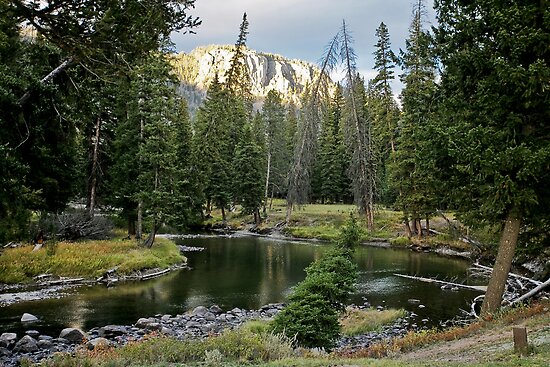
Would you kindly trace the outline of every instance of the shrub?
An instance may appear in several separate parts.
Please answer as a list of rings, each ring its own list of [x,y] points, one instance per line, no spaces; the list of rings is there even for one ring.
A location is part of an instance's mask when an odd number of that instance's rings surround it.
[[[289,298],[290,303],[283,311],[276,316],[273,325],[274,332],[282,332],[288,337],[294,338],[299,345],[306,347],[322,347],[330,349],[333,345],[340,332],[340,325],[338,321],[338,312],[345,309],[344,305],[354,288],[354,284],[357,277],[356,265],[351,260],[354,247],[359,243],[360,231],[355,219],[352,215],[342,230],[340,240],[336,242],[335,248],[325,253],[323,257],[306,268],[306,279],[297,285],[293,293]]]
[[[300,346],[309,347],[321,347],[329,349],[334,346],[334,342],[340,333],[340,327],[336,311],[326,299],[320,295],[315,293],[305,294],[301,298],[290,302],[288,306],[280,312],[274,320],[273,325],[273,331],[277,333],[284,333],[287,337],[294,338]]]

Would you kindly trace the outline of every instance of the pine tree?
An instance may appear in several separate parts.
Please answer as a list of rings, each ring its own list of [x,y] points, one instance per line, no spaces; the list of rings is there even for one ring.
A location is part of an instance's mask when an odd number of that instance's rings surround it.
[[[434,106],[435,80],[435,61],[431,44],[431,35],[423,29],[423,14],[424,10],[422,0],[418,0],[415,6],[409,37],[406,41],[406,50],[401,52],[400,61],[404,72],[400,77],[405,86],[401,95],[403,112],[400,124],[395,155],[390,163],[390,179],[398,195],[396,204],[403,212],[404,220],[409,236],[414,232],[421,238],[422,232],[421,218],[425,218],[429,227],[429,218],[437,208],[437,195],[436,188],[437,184],[434,176],[433,161],[429,159],[428,154],[431,150],[428,133],[428,126],[435,110]],[[409,220],[413,221],[414,229],[410,229]]]
[[[263,120],[265,124],[266,140],[266,154],[267,160],[265,188],[265,198],[263,210],[265,214],[268,198],[276,193],[280,195],[283,191],[284,186],[288,169],[288,161],[287,144],[285,134],[285,112],[280,94],[272,89],[268,93],[262,109]]]
[[[392,197],[394,194],[388,188],[389,184],[386,169],[390,155],[395,152],[395,135],[400,111],[394,99],[391,87],[391,82],[395,79],[393,70],[398,59],[391,49],[390,38],[387,26],[382,22],[376,31],[376,36],[378,40],[376,44],[374,69],[377,71],[377,75],[370,81],[367,92],[368,98],[368,107],[373,120],[373,143],[378,156],[377,183],[379,189],[377,193],[383,202],[389,202],[393,203]]]
[[[239,180],[235,182],[238,201],[242,206],[244,214],[253,214],[256,227],[260,224],[261,219],[259,210],[264,202],[264,197],[262,187],[264,180],[262,151],[256,142],[250,124],[247,124],[244,129],[242,138],[236,149],[236,153],[234,161],[234,169],[239,172]]]
[[[225,86],[230,90],[232,94],[240,99],[244,104],[246,109],[250,114],[252,111],[253,98],[251,92],[251,86],[250,75],[246,59],[246,44],[249,24],[246,13],[244,13],[241,24],[239,28],[239,35],[234,47],[234,53],[230,61],[230,67],[227,71],[225,77]]]
[[[230,144],[231,127],[228,102],[231,96],[227,90],[223,90],[216,76],[209,88],[206,100],[197,113],[193,146],[196,151],[195,156],[200,158],[197,163],[199,171],[203,173],[204,181],[204,192],[207,205],[207,215],[210,214],[211,206],[215,205],[221,209],[224,223],[226,219],[226,211],[229,207],[232,197],[231,182],[233,150]]]
[[[439,0],[436,4],[438,21],[437,36],[438,54],[444,67],[442,78],[440,118],[442,122],[438,131],[446,140],[448,156],[447,166],[438,166],[448,172],[453,197],[460,219],[471,225],[500,224],[502,231],[495,264],[482,307],[482,315],[492,314],[500,307],[504,289],[520,232],[544,228],[544,218],[549,218],[550,146],[548,135],[548,122],[550,118],[550,107],[548,92],[550,50],[548,46],[550,4],[546,1],[490,1],[462,2]]]

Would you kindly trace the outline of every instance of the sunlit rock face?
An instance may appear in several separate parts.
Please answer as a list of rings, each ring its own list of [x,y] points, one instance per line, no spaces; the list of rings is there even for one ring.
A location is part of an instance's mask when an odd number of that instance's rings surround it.
[[[292,102],[299,105],[301,96],[307,85],[312,83],[314,76],[320,72],[317,67],[309,63],[298,60],[290,60],[278,55],[257,52],[246,48],[245,53],[245,61],[250,74],[251,92],[260,104],[270,90],[276,90],[282,95],[285,102]],[[208,87],[217,73],[220,81],[224,83],[226,71],[230,68],[231,59],[234,54],[234,46],[215,46],[199,47],[187,54],[183,53],[172,56],[171,62],[181,83],[180,91],[187,99],[191,110],[195,111],[205,98]]]

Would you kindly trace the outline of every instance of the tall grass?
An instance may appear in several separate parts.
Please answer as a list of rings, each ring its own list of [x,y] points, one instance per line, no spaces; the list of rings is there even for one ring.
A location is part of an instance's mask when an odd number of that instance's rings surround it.
[[[77,243],[58,242],[54,252],[48,250],[49,244],[36,252],[32,252],[33,246],[27,246],[4,251],[0,257],[0,283],[14,283],[30,281],[34,277],[41,274],[48,273],[58,276],[83,277],[96,277],[101,275],[106,271],[118,265],[119,274],[128,274],[140,270],[152,268],[166,268],[178,263],[185,261],[174,243],[166,239],[158,238],[151,249],[145,249],[138,246],[136,242],[125,240],[106,240],[75,242]]]
[[[343,334],[350,336],[358,335],[373,331],[378,331],[384,326],[392,323],[397,319],[405,316],[405,311],[402,309],[391,309],[379,311],[375,309],[368,309],[364,310],[356,309],[347,309],[345,315],[340,320]]]

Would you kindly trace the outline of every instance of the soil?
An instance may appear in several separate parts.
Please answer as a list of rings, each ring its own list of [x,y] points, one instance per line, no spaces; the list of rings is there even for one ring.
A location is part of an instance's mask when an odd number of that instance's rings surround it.
[[[484,329],[470,336],[447,342],[440,342],[415,351],[399,355],[395,358],[404,362],[422,361],[434,363],[434,365],[442,365],[448,362],[473,363],[503,361],[514,352],[512,329],[515,326],[522,326],[527,328],[529,346],[536,351],[550,351],[550,313],[548,307],[544,313],[532,317],[528,319],[519,320],[512,324],[502,325],[493,325],[488,329]]]

